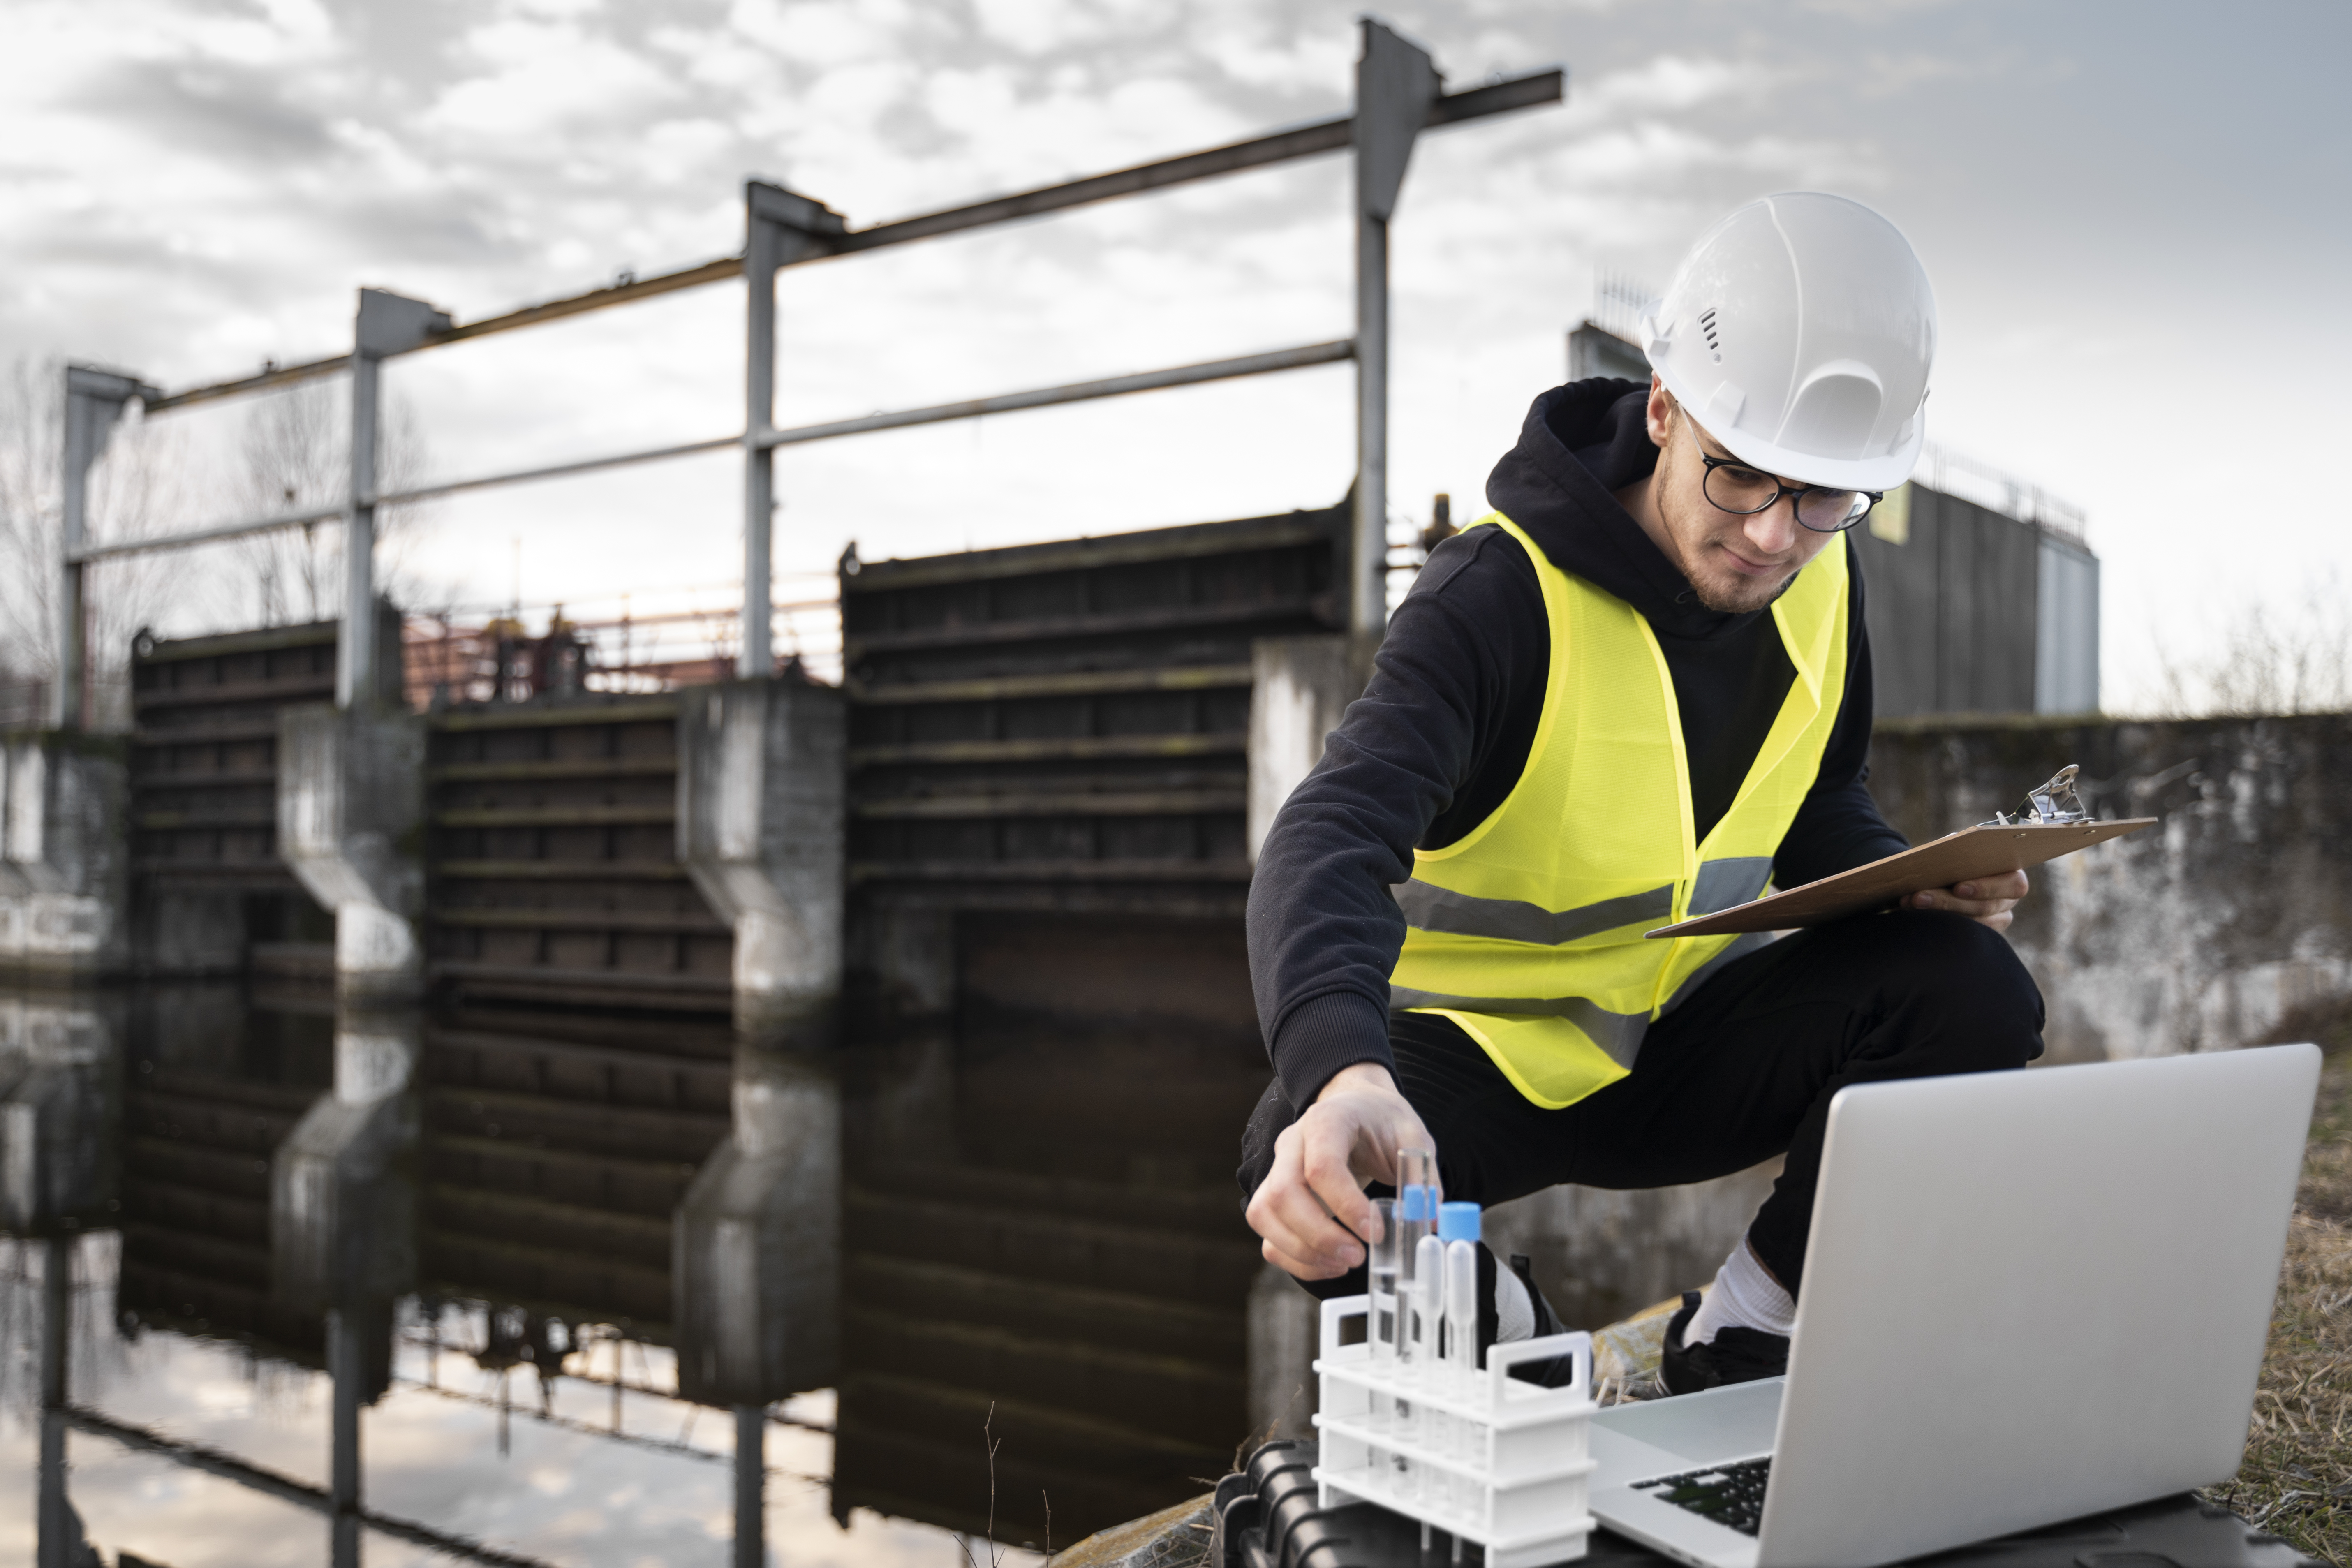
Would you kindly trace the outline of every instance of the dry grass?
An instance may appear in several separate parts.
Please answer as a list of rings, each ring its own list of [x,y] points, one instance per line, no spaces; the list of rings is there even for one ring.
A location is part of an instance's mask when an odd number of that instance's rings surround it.
[[[2209,1495],[2305,1552],[2334,1563],[2352,1562],[2352,1001],[2290,1017],[2273,1037],[2316,1040],[2328,1049],[2243,1466],[2236,1479]]]

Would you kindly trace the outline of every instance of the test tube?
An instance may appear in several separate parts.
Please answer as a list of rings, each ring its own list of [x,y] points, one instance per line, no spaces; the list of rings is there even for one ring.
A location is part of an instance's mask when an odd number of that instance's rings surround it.
[[[1377,1372],[1392,1374],[1395,1369],[1399,1328],[1398,1284],[1400,1257],[1396,1199],[1377,1197],[1371,1201],[1377,1216],[1378,1236],[1368,1251],[1370,1309],[1368,1333],[1370,1358]],[[1386,1428],[1392,1416],[1392,1395],[1376,1389],[1371,1395],[1367,1420],[1375,1430]]]
[[[1475,1203],[1447,1203],[1440,1212],[1440,1237],[1444,1246],[1444,1384],[1448,1396],[1470,1403],[1477,1398],[1477,1341],[1480,1210]],[[1478,1423],[1459,1417],[1446,1417],[1446,1453],[1475,1462],[1484,1461],[1483,1428]],[[1457,1511],[1473,1514],[1478,1509],[1482,1481],[1469,1475],[1451,1475],[1449,1501]]]
[[[1444,1303],[1444,1243],[1435,1235],[1422,1236],[1416,1247],[1415,1276],[1411,1292],[1418,1342],[1420,1382],[1434,1393],[1445,1393],[1445,1370],[1441,1359],[1441,1331]],[[1417,1438],[1423,1446],[1441,1453],[1448,1451],[1454,1422],[1449,1416],[1424,1405],[1418,1412]]]
[[[1424,1185],[1402,1185],[1395,1207],[1395,1228],[1398,1273],[1394,1286],[1394,1374],[1399,1385],[1409,1384],[1418,1373],[1424,1351],[1418,1339],[1417,1285],[1413,1273],[1419,1258],[1417,1242],[1427,1237],[1432,1227],[1423,1212],[1428,1194]],[[1393,1402],[1391,1415],[1396,1435],[1409,1438],[1413,1435],[1415,1414],[1412,1401],[1401,1394]]]

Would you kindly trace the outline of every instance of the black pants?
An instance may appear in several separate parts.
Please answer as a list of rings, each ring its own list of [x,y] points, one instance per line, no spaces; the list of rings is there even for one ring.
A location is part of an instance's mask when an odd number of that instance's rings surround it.
[[[1796,933],[1729,965],[1650,1027],[1630,1076],[1565,1109],[1543,1110],[1523,1098],[1458,1025],[1431,1014],[1391,1015],[1398,1085],[1433,1136],[1445,1196],[1493,1205],[1563,1182],[1612,1189],[1650,1188],[1713,1179],[1785,1153],[1784,1170],[1748,1232],[1756,1255],[1793,1293],[1798,1290],[1831,1099],[1847,1085],[2021,1067],[2040,1054],[2043,1010],[2038,989],[2002,936],[1952,912],[1900,911],[1860,917]],[[1271,1167],[1276,1136],[1297,1116],[1276,1083],[1268,1088],[1245,1129],[1239,1180],[1245,1202]],[[1361,1268],[1347,1278],[1308,1285],[1320,1297],[1362,1290]]]

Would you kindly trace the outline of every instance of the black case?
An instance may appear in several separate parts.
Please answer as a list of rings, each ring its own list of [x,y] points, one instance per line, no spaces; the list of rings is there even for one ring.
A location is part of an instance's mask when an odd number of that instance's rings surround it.
[[[1361,1503],[1319,1510],[1311,1472],[1318,1452],[1314,1442],[1279,1441],[1256,1449],[1242,1472],[1225,1477],[1216,1488],[1209,1568],[1449,1568],[1452,1540],[1437,1531],[1429,1555],[1423,1554],[1419,1524],[1375,1505]],[[2184,1494],[1912,1562],[1941,1568],[2326,1568],[2277,1537],[2256,1531],[2229,1510]],[[1600,1568],[1662,1568],[1675,1560],[1596,1527],[1582,1563]],[[1484,1555],[1475,1544],[1465,1549],[1464,1563],[1478,1565]]]

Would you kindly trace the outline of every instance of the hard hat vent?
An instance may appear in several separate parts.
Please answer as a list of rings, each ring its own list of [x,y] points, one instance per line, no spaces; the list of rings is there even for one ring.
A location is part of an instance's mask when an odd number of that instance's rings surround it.
[[[1715,363],[1721,363],[1722,357],[1717,320],[1717,308],[1710,307],[1698,319]]]

